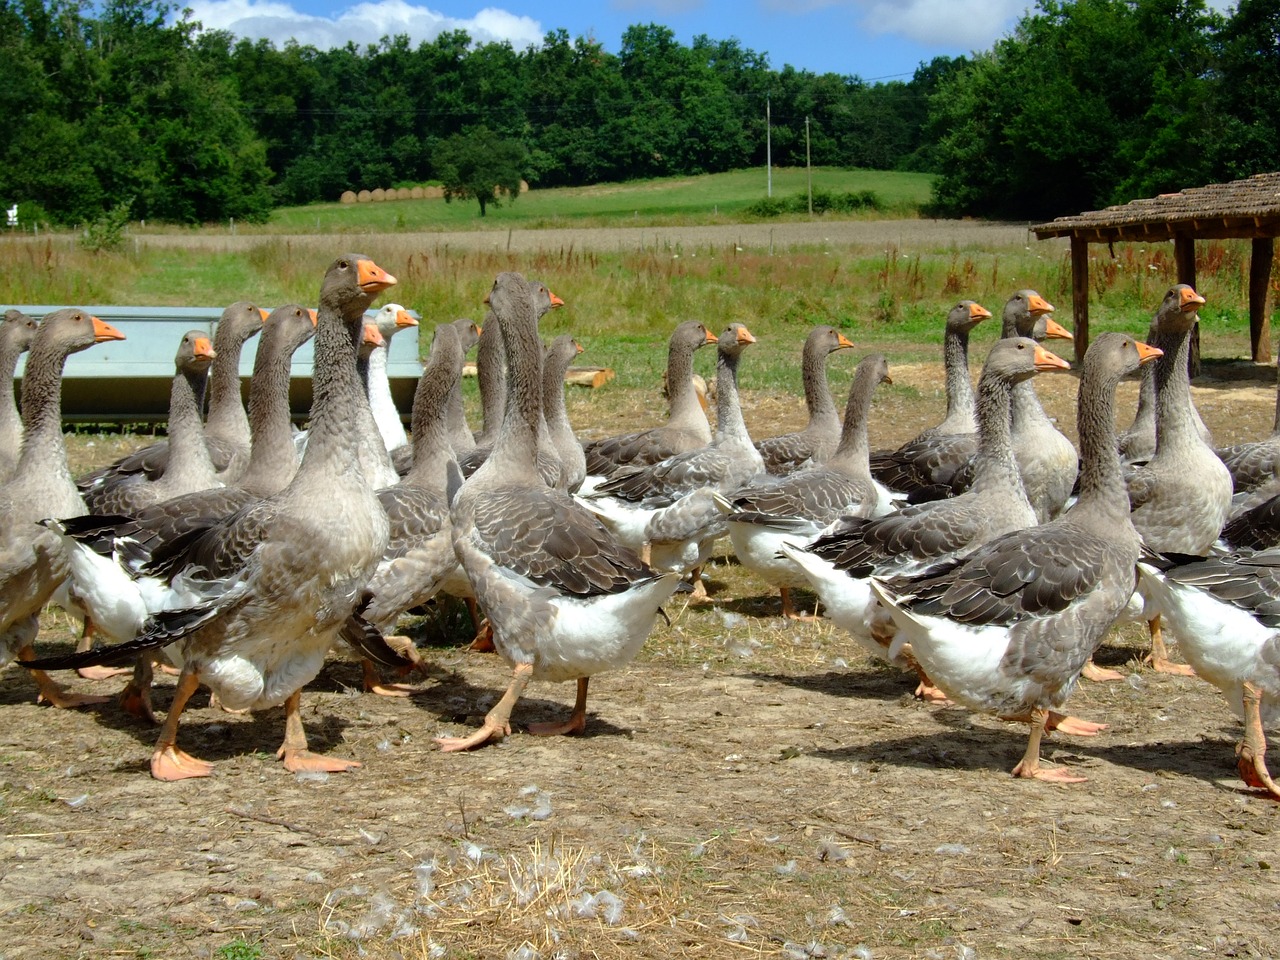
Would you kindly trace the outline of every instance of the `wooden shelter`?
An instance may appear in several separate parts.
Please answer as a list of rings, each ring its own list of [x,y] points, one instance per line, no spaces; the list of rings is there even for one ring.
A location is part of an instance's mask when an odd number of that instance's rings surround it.
[[[1077,358],[1083,357],[1088,344],[1089,244],[1122,241],[1152,242],[1173,240],[1177,281],[1195,286],[1195,240],[1200,239],[1248,239],[1252,241],[1249,281],[1249,307],[1252,356],[1255,362],[1271,362],[1271,348],[1267,300],[1276,236],[1280,234],[1280,172],[1266,173],[1223,184],[1212,184],[1057,219],[1031,227],[1038,239],[1063,236],[1070,238],[1075,346]]]

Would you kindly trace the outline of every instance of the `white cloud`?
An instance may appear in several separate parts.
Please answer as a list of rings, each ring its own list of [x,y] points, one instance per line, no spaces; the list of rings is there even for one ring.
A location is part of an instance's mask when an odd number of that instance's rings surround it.
[[[1006,34],[1014,22],[1028,7],[1028,0],[904,0],[854,0],[864,27],[872,32],[899,35],[925,45],[952,48],[988,49],[998,37]]]
[[[1017,17],[1032,5],[1032,0],[759,0],[760,6],[771,13],[799,16],[821,9],[836,7],[848,9],[855,15],[861,28],[871,34],[894,35],[931,47],[985,49],[1010,30]]]
[[[413,44],[434,39],[444,32],[462,29],[477,43],[509,41],[517,51],[541,43],[544,31],[537,20],[493,8],[485,8],[469,19],[457,18],[400,0],[385,0],[356,4],[332,19],[298,12],[290,4],[273,0],[193,0],[188,4],[194,16],[206,29],[223,30],[248,39],[266,38],[281,46],[289,39],[322,49],[343,46],[350,41],[362,46],[375,43],[384,36],[407,35]]]

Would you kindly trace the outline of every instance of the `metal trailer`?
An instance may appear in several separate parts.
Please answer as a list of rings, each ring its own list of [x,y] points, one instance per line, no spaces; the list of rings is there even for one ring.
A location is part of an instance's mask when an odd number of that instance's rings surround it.
[[[127,339],[99,344],[67,358],[62,391],[64,421],[107,423],[166,420],[177,346],[183,334],[192,329],[204,329],[213,335],[222,307],[161,307],[86,305],[82,308],[121,330]],[[391,339],[387,370],[394,399],[404,421],[409,419],[414,391],[422,370],[418,338],[405,331]],[[296,420],[306,420],[311,404],[311,379],[314,355],[311,341],[295,352],[291,367],[290,406]],[[250,378],[260,336],[255,336],[245,343],[240,364],[241,387],[247,401]],[[37,320],[61,307],[52,305],[2,305],[0,311],[12,306]],[[25,366],[25,356],[20,360],[16,376],[20,378]],[[372,320],[377,311],[371,309],[366,315]],[[418,320],[417,311],[409,311]]]

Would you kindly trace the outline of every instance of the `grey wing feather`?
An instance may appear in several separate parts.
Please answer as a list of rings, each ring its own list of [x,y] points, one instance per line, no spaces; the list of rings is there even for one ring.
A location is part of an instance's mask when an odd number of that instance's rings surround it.
[[[554,490],[513,487],[492,491],[475,517],[476,536],[494,562],[538,584],[583,597],[621,592],[636,582],[656,575],[635,553],[618,542],[593,515],[577,506],[566,496]]]
[[[940,573],[929,574],[912,582],[908,590],[914,597],[910,608],[972,624],[1011,624],[1025,618],[1057,613],[1098,585],[1111,550],[1110,545],[1096,537],[1062,528],[1023,530],[995,540],[972,555]]]

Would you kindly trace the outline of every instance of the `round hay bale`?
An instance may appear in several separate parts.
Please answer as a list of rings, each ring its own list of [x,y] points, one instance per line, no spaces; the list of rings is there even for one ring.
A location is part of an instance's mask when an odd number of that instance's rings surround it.
[[[339,201],[343,204],[353,204],[357,202],[357,196],[355,192],[350,190],[346,190],[342,194]]]
[[[398,189],[397,194],[399,200],[408,200],[412,198],[412,192],[411,188],[406,187]]]
[[[371,193],[371,199],[375,202],[383,202],[386,198],[386,191],[382,188],[375,188]]]
[[[410,189],[410,199],[422,199],[424,196],[424,189],[420,186],[416,186]]]
[[[444,195],[443,187],[437,186],[429,186],[424,188],[424,197],[431,199],[441,199]]]
[[[357,196],[358,203],[365,203],[370,202],[371,198],[370,190],[362,189]]]
[[[530,187],[527,181],[521,178],[519,189],[519,193],[526,193],[529,191]]]

